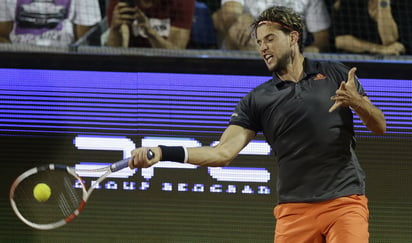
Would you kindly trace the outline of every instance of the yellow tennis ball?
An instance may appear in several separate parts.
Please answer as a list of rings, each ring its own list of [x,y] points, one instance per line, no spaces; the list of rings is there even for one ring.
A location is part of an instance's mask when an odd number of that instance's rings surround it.
[[[51,189],[47,184],[43,183],[39,183],[34,187],[33,191],[33,195],[36,200],[40,202],[44,202],[48,200],[50,198],[51,194]]]

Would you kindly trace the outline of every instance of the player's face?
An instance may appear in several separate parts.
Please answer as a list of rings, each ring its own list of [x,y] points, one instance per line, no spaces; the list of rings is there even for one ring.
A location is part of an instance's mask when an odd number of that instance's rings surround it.
[[[286,34],[282,31],[278,29],[277,25],[267,24],[263,24],[257,28],[256,33],[257,43],[259,47],[259,52],[268,67],[269,71],[274,72],[278,72],[282,70],[285,70],[287,65],[291,62],[291,58],[292,48],[290,35]]]

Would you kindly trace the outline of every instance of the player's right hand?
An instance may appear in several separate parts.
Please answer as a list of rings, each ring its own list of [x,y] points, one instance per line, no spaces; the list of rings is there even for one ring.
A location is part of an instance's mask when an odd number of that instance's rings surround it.
[[[161,154],[161,149],[158,147],[149,147],[151,148],[144,147],[140,147],[142,148],[138,148],[131,151],[131,159],[130,159],[128,164],[131,169],[138,168],[147,168],[155,164],[160,161],[162,153]],[[148,153],[149,149],[153,152],[154,156],[153,158],[148,158]]]

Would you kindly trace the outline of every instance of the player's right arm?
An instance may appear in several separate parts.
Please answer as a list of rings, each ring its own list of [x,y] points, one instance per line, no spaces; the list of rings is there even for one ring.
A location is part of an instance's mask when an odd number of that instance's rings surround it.
[[[214,167],[220,167],[228,165],[238,154],[256,135],[255,131],[247,129],[237,125],[229,125],[220,138],[219,144],[213,147],[208,146],[192,148],[187,148],[188,156],[188,163],[196,165]],[[132,151],[133,160],[128,163],[131,168],[144,168],[149,167],[162,160],[162,150],[158,147],[152,147],[151,149],[155,155],[153,159],[148,159],[146,155],[149,148],[138,148]]]
[[[188,148],[188,163],[204,166],[210,166],[219,167],[228,165],[238,154],[256,135],[255,131],[250,130],[236,125],[230,125],[225,131],[222,135],[218,145],[214,147],[208,147]]]

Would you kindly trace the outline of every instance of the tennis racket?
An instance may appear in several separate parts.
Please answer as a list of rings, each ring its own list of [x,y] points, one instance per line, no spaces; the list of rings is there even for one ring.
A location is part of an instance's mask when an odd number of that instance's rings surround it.
[[[9,195],[11,206],[18,218],[30,227],[41,230],[51,230],[62,226],[70,222],[77,217],[84,208],[88,199],[96,186],[112,173],[127,167],[130,158],[126,158],[104,167],[92,170],[78,169],[69,166],[58,164],[50,164],[32,168],[26,171],[16,178],[11,186]],[[49,186],[51,192],[50,196],[40,201],[35,198],[33,190],[38,183],[43,183]],[[88,189],[77,172],[97,172],[102,174]],[[154,153],[149,149],[147,152],[148,159],[153,159]]]

